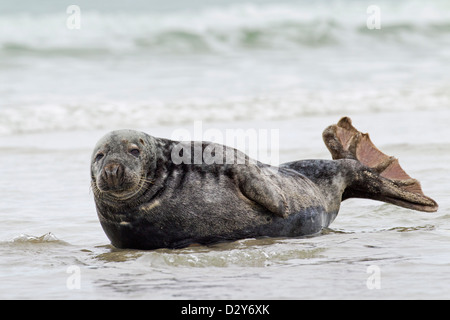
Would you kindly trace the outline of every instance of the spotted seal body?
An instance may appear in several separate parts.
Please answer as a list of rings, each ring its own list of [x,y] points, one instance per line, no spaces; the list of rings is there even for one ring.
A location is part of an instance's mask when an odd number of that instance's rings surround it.
[[[98,141],[92,156],[91,183],[100,222],[111,243],[118,248],[154,249],[159,248],[180,248],[194,243],[205,244],[251,237],[290,237],[315,234],[331,223],[338,213],[341,201],[351,197],[362,197],[380,200],[422,211],[436,211],[437,203],[422,194],[418,181],[406,176],[394,158],[384,155],[370,143],[362,147],[364,135],[352,127],[349,118],[343,118],[337,125],[328,127],[324,133],[324,139],[335,160],[308,160],[285,163],[276,168],[251,159],[236,149],[212,143],[198,142],[181,142],[153,137],[144,133],[130,130],[113,131]],[[225,161],[187,163],[174,161],[174,151],[178,157],[181,152],[194,152],[194,148],[201,148],[202,152],[213,150]],[[369,150],[357,151],[362,148]]]

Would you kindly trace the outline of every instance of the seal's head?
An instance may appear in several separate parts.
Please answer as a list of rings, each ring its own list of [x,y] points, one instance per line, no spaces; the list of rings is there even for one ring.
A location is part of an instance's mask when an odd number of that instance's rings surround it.
[[[148,164],[151,160],[151,144],[146,134],[141,132],[130,130],[119,130],[111,132],[100,139],[95,148],[91,160],[91,184],[95,197],[103,201],[107,201],[116,203],[122,201],[127,201],[139,195],[148,181],[147,176],[149,167]]]

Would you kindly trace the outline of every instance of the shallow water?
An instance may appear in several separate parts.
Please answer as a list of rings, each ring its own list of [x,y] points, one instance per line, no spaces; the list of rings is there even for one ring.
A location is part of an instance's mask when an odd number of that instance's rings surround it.
[[[99,1],[77,1],[82,13],[81,30],[66,29],[67,9],[54,0],[41,4],[36,1],[0,3],[0,205],[0,298],[7,299],[306,299],[355,298],[450,299],[450,283],[450,168],[450,49],[449,7],[447,1],[380,1],[382,29],[369,31],[366,26],[368,1],[332,1],[256,0],[250,1],[198,0],[190,6],[184,1],[109,1],[107,6]],[[90,184],[89,170],[91,153],[96,141],[109,130],[124,128],[139,129],[155,136],[170,138],[177,130],[184,129],[195,138],[196,120],[202,127],[200,136],[210,128],[224,138],[227,130],[274,130],[280,136],[277,145],[257,145],[273,151],[280,162],[311,158],[331,158],[320,137],[323,129],[345,115],[351,116],[356,127],[371,134],[372,141],[385,153],[398,157],[404,170],[422,182],[423,191],[441,205],[438,213],[420,213],[369,200],[345,200],[336,221],[319,236],[289,239],[246,239],[235,242],[173,250],[138,251],[112,248],[97,219]],[[217,141],[232,145],[236,141]]]
[[[432,113],[423,112],[412,115],[397,113],[354,117],[354,123],[372,133],[372,138],[382,150],[399,157],[403,166],[414,177],[420,180],[426,193],[439,201],[440,209],[437,213],[420,213],[369,200],[349,200],[344,202],[335,222],[319,236],[290,239],[248,239],[206,247],[199,246],[176,250],[161,249],[153,251],[121,250],[113,248],[104,234],[97,219],[89,184],[89,158],[93,142],[103,132],[67,132],[61,135],[31,134],[0,139],[0,174],[9,182],[0,185],[0,192],[7,200],[0,204],[3,220],[2,237],[0,245],[1,298],[126,299],[255,299],[362,298],[449,298],[450,276],[450,217],[448,191],[449,184],[444,178],[448,173],[447,163],[450,159],[448,136],[432,140],[426,136],[448,130],[445,125],[450,118],[450,112]],[[334,117],[306,117],[289,121],[267,123],[272,127],[280,128],[280,161],[313,157],[330,158],[319,139],[323,123],[334,123]],[[373,271],[368,266],[376,266],[380,272],[380,289],[368,289],[367,282]],[[159,136],[169,136],[174,127],[145,129]],[[243,122],[235,125],[244,128],[254,128],[263,124]],[[79,274],[79,287],[71,280]],[[420,136],[416,130],[426,129]],[[220,125],[210,124],[220,130]],[[419,120],[421,125],[413,126]]]

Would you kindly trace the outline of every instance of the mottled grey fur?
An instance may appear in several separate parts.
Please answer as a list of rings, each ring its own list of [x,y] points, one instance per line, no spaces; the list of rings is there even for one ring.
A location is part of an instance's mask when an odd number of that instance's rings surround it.
[[[174,164],[171,158],[171,152],[180,142],[156,138],[141,132],[126,130],[110,132],[97,143],[92,157],[91,174],[96,206],[101,225],[114,246],[121,248],[151,249],[164,247],[171,248],[183,247],[193,243],[207,244],[222,241],[261,236],[282,237],[302,236],[318,233],[335,219],[342,200],[354,190],[363,189],[365,177],[371,174],[371,169],[352,159],[330,160],[308,160],[285,163],[275,170],[268,165],[250,159],[243,153],[230,147],[215,145],[226,153],[233,152],[236,159],[245,160],[231,164]],[[194,148],[194,143],[186,142],[183,149]],[[202,143],[202,150],[212,144]]]

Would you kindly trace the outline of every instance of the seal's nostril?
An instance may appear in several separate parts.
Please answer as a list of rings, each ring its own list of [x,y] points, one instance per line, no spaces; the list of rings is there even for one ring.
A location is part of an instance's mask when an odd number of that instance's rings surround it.
[[[103,177],[109,187],[116,187],[120,185],[122,183],[124,170],[122,165],[115,163],[110,163],[105,166],[103,170]]]
[[[114,163],[113,163],[106,165],[104,168],[105,173],[108,175],[116,175],[119,167],[119,165]]]

